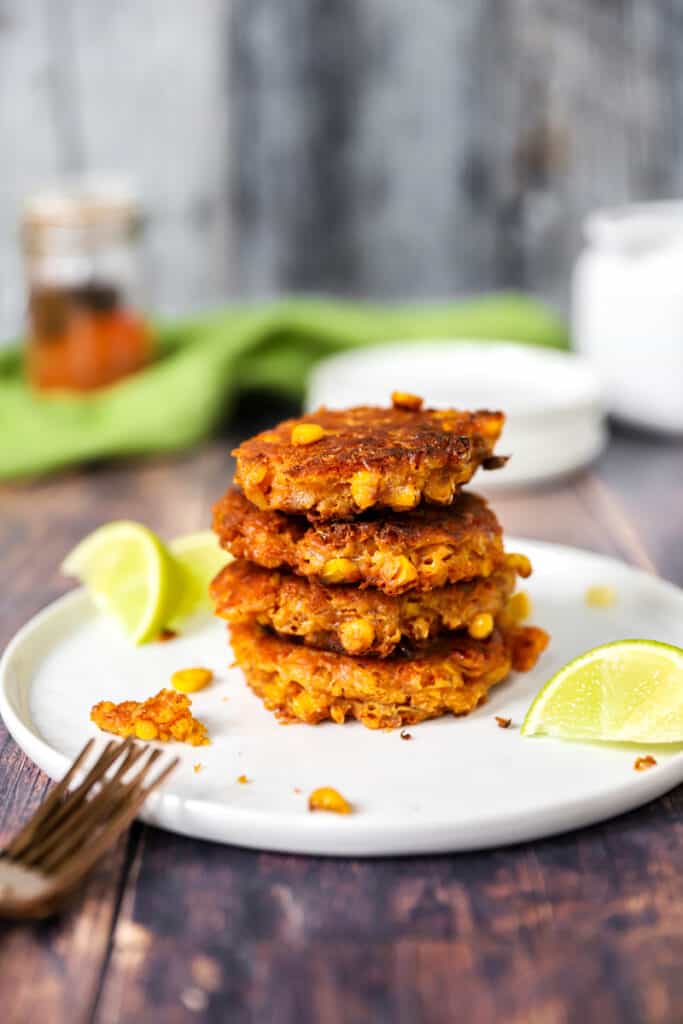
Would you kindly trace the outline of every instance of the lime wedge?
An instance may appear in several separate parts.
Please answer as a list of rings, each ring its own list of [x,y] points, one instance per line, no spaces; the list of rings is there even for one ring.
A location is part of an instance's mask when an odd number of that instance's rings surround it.
[[[130,521],[115,521],[101,527],[90,534],[74,548],[64,561],[61,568],[65,574],[76,577],[87,587],[98,607],[118,618],[127,634],[138,644],[154,638],[166,624],[178,603],[183,587],[174,559],[156,535],[141,524]]]
[[[589,651],[568,664],[546,683],[529,708],[521,730],[523,736],[544,735],[577,740],[646,743],[670,743],[683,741],[683,648],[648,640],[625,640],[608,644]]]
[[[175,625],[187,616],[201,609],[211,609],[208,591],[209,584],[225,565],[232,561],[232,556],[220,547],[217,537],[210,529],[181,537],[171,542],[170,549],[183,577],[184,591],[169,625]]]

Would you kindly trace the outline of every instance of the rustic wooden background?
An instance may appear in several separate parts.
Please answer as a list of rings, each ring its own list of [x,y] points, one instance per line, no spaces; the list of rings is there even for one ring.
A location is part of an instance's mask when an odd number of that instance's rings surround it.
[[[683,183],[683,3],[679,0],[256,0],[0,0],[0,337],[14,331],[21,322],[23,304],[15,227],[22,195],[67,171],[108,170],[130,174],[138,181],[149,213],[147,248],[150,303],[169,313],[215,302],[229,294],[255,296],[293,290],[317,290],[384,298],[438,296],[502,286],[523,286],[563,306],[584,212],[602,203],[679,194]]]

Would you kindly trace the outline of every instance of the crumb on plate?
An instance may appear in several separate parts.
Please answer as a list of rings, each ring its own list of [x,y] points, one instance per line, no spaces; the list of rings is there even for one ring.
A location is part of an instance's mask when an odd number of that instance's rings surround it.
[[[585,594],[585,602],[589,607],[604,608],[613,606],[616,602],[616,593],[614,589],[607,585],[592,585],[587,588]]]
[[[168,642],[178,637],[177,631],[166,628],[162,629],[157,637],[157,642],[163,643]]]
[[[511,723],[511,718],[499,716],[495,716],[495,720],[499,728],[506,729],[510,727]]]
[[[195,774],[199,773],[203,768],[204,767],[202,763],[197,763],[193,766],[193,770]]]
[[[247,784],[249,781],[248,777],[244,774],[242,774],[237,777],[237,783],[242,784]]]
[[[337,790],[331,787],[320,787],[311,793],[308,800],[308,805],[309,811],[323,811],[341,814],[350,814],[352,811],[352,806]]]
[[[412,734],[404,729],[402,729],[400,733],[400,739],[408,741],[413,739]]]
[[[175,740],[197,746],[210,743],[205,725],[193,717],[190,710],[191,702],[187,696],[168,689],[163,689],[154,696],[142,702],[131,700],[116,704],[110,701],[101,701],[91,708],[90,718],[101,730],[123,737],[133,736],[142,741],[157,740],[164,742]]]
[[[656,759],[650,755],[645,755],[637,758],[634,763],[634,770],[639,771],[645,771],[657,765]]]

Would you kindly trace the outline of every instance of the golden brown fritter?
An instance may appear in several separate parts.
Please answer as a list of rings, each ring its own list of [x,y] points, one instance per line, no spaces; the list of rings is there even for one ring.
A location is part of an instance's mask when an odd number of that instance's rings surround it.
[[[225,567],[210,587],[217,614],[234,623],[254,620],[280,634],[298,636],[306,645],[341,653],[387,657],[403,639],[422,641],[449,630],[469,627],[473,634],[483,637],[492,632],[494,618],[502,611],[514,589],[516,576],[513,570],[503,569],[488,578],[479,578],[421,593],[390,597],[375,589],[360,590],[354,586],[331,587],[285,572],[264,569],[243,560],[239,560]]]
[[[235,488],[229,490],[214,506],[213,527],[223,547],[239,558],[245,558],[267,568],[287,567],[301,575],[315,577],[326,583],[358,583],[362,588],[371,585],[390,595],[416,590],[424,591],[477,576],[487,576],[504,565],[502,531],[494,513],[479,496],[461,492],[449,507],[424,505],[403,514],[370,512],[350,522],[327,522],[309,523],[304,517],[257,509]]]
[[[273,635],[253,622],[230,626],[234,655],[252,689],[263,701],[266,707],[284,721],[299,720],[313,725],[329,718],[341,725],[348,717],[356,718],[369,728],[394,728],[448,713],[465,714],[482,702],[491,687],[506,677],[514,661],[516,644],[525,649],[525,666],[531,667],[529,655],[533,647],[538,657],[548,641],[542,630],[521,628],[505,634],[497,630],[486,640],[476,641],[462,631],[451,633],[437,640],[399,650],[387,659],[360,657],[314,650],[298,642]]]
[[[451,504],[459,486],[467,482],[481,464],[498,465],[492,454],[505,420],[501,412],[422,409],[413,405],[399,402],[391,408],[359,407],[335,412],[324,408],[299,419],[292,419],[247,441],[233,452],[238,462],[235,481],[258,508],[305,514],[311,520],[347,519],[371,508],[387,508],[404,512],[417,506],[421,500],[441,505]]]

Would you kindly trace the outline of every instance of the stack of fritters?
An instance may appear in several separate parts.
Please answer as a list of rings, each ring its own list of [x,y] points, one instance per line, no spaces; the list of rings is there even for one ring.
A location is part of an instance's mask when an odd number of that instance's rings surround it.
[[[496,468],[504,462],[492,454],[504,422],[502,413],[423,410],[420,398],[394,394],[391,409],[362,407],[341,411],[322,410],[256,436],[238,447],[236,482],[214,508],[214,528],[223,546],[237,558],[213,580],[212,594],[218,614],[230,621],[233,651],[253,691],[282,719],[316,723],[328,718],[340,723],[353,716],[371,728],[402,726],[449,712],[461,714],[471,711],[510,670],[529,670],[548,641],[543,630],[519,625],[520,601],[512,598],[517,575],[527,576],[532,569],[524,556],[504,553],[501,528],[493,512],[479,496],[459,491],[479,467]]]

